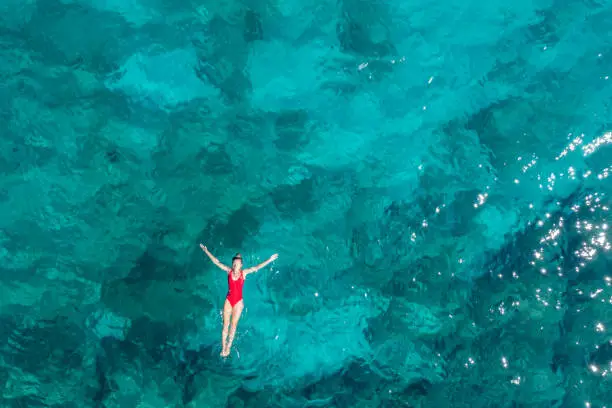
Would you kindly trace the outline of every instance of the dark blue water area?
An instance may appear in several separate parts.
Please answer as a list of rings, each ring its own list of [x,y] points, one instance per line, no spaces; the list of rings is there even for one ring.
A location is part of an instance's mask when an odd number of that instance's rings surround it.
[[[0,407],[120,407],[257,408],[262,407],[451,408],[612,408],[612,29],[612,2],[600,1],[336,1],[4,0],[0,10]],[[201,242],[226,265],[238,251],[250,267],[278,252],[279,258],[244,281],[244,308],[229,357],[221,358],[222,313],[228,278],[199,248]]]

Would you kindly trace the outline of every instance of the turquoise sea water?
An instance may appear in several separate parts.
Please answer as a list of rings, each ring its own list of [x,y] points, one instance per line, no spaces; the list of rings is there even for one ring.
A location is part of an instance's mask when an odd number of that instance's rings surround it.
[[[612,407],[612,109],[612,1],[342,1],[44,0],[5,0],[0,6],[0,123],[0,407],[254,407],[471,407]],[[279,260],[246,280],[245,307],[231,357],[220,359],[221,311],[227,288],[226,276],[199,250],[200,241],[225,263],[239,250],[251,266],[278,252]]]

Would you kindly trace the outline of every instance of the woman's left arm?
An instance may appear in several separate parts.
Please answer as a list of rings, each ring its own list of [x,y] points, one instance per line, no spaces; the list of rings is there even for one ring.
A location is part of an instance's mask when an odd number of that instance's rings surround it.
[[[278,258],[278,254],[274,254],[267,260],[253,267],[247,268],[243,271],[245,275],[256,272],[262,268],[263,268]]]

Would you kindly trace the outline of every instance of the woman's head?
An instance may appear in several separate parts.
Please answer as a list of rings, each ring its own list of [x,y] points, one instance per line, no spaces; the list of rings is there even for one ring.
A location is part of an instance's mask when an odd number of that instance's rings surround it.
[[[241,253],[237,253],[232,259],[232,267],[234,270],[238,270],[241,269],[242,265],[243,265]]]

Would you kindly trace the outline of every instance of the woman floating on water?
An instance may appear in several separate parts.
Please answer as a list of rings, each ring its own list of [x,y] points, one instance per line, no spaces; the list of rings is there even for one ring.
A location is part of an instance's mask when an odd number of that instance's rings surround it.
[[[278,258],[278,254],[274,254],[266,261],[254,267],[243,269],[242,257],[239,253],[234,256],[232,260],[232,266],[231,268],[223,264],[209,252],[206,246],[200,244],[200,246],[213,263],[228,274],[228,293],[224,304],[223,313],[222,347],[221,356],[225,357],[229,355],[234,338],[237,325],[241,315],[244,305],[242,291],[245,278],[248,274],[256,272]],[[228,336],[228,332],[230,321],[231,316],[231,329]]]

